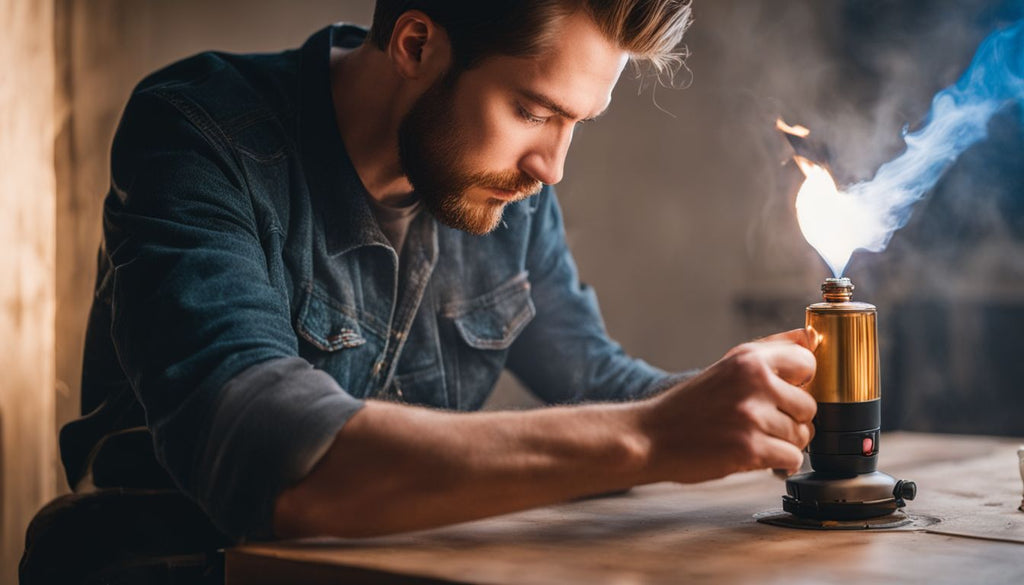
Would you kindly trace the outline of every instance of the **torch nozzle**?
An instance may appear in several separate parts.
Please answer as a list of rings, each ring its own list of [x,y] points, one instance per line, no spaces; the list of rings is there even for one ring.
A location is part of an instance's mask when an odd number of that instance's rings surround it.
[[[852,281],[845,276],[840,278],[827,278],[821,287],[823,297],[826,302],[848,302],[852,299],[852,295],[854,288]]]

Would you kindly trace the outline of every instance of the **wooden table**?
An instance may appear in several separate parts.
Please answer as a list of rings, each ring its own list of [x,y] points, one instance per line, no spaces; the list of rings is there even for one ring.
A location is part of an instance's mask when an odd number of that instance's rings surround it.
[[[697,485],[658,484],[634,489],[626,495],[575,502],[402,536],[362,540],[315,540],[241,546],[226,552],[226,585],[261,585],[267,583],[376,583],[593,584],[638,585],[678,583],[880,583],[917,583],[1024,584],[1024,512],[1018,511],[1022,492],[1016,452],[1020,439],[887,432],[882,438],[880,469],[898,478],[917,481],[919,497],[906,508],[911,515],[941,518],[938,524],[885,531],[815,531],[775,527],[756,522],[752,515],[781,505],[784,483],[767,472],[751,472]]]

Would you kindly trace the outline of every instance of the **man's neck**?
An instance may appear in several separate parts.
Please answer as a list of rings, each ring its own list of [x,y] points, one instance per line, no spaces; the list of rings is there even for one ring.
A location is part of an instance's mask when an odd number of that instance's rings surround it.
[[[361,46],[350,51],[332,49],[330,64],[332,95],[339,131],[347,152],[364,186],[374,200],[386,206],[401,206],[407,204],[412,196],[412,187],[402,171],[398,154],[398,128],[404,113],[408,111],[410,98],[403,93],[401,79],[393,70],[385,54],[371,47]]]

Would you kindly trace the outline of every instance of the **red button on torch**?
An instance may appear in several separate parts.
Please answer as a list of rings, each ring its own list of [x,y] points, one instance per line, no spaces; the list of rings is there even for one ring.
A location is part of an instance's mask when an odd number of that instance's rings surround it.
[[[872,455],[874,446],[872,436],[862,438],[862,451],[863,455],[868,456]]]

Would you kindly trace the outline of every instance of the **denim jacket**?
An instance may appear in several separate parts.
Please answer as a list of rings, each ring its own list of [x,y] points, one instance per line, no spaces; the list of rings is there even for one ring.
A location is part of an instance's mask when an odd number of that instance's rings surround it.
[[[549,404],[628,399],[656,392],[675,378],[626,354],[606,334],[593,291],[581,283],[565,240],[558,202],[552,188],[507,208],[499,229],[480,237],[445,227],[424,211],[411,224],[401,261],[379,228],[336,127],[329,77],[329,48],[358,46],[366,32],[352,26],[333,26],[316,33],[301,49],[267,55],[200,54],[153,74],[137,87],[126,108],[112,148],[112,185],[104,207],[104,235],[83,371],[83,417],[62,429],[62,455],[72,486],[90,471],[90,458],[120,430],[141,427],[156,459],[177,487],[197,501],[223,531],[237,538],[270,538],[273,501],[280,490],[303,477],[366,398],[385,399],[465,412],[481,407],[504,367],[509,369],[537,396]],[[129,476],[146,462],[123,462]]]

